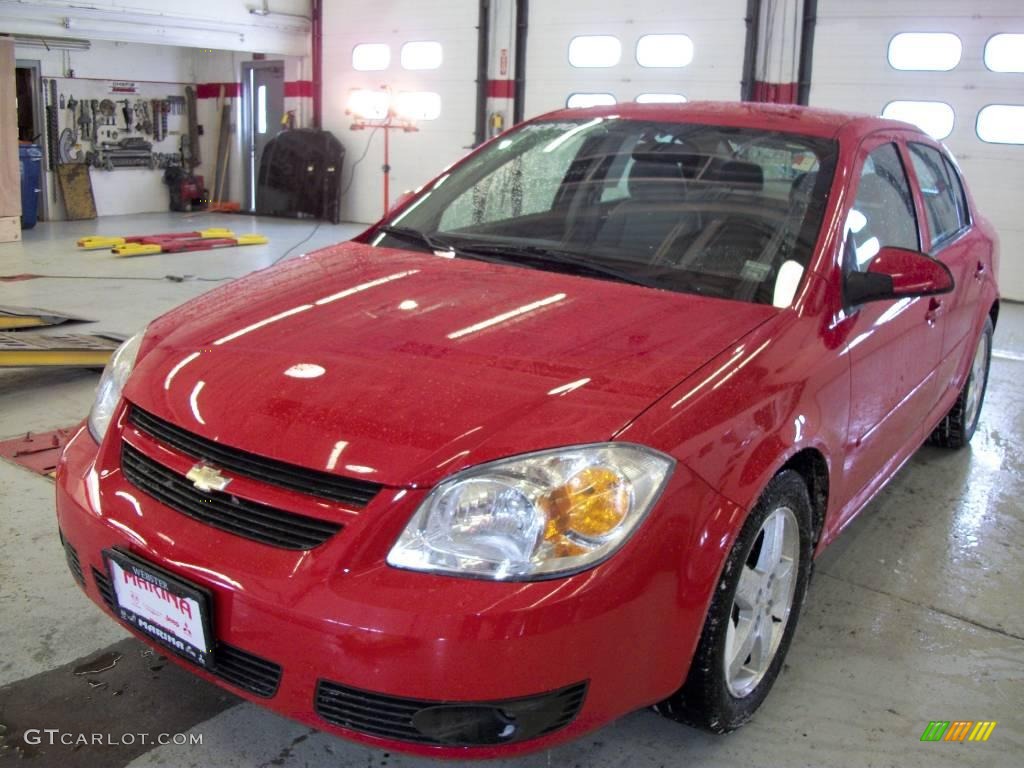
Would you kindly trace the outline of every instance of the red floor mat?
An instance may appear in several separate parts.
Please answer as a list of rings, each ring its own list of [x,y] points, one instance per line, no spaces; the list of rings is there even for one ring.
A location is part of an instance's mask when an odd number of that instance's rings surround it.
[[[52,477],[56,468],[60,454],[65,444],[74,433],[77,426],[40,433],[27,433],[22,436],[0,442],[0,457],[21,465],[39,474]]]

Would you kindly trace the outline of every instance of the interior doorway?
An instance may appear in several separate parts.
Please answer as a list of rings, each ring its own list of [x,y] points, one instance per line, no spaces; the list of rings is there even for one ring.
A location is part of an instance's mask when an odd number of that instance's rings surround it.
[[[30,142],[37,145],[46,153],[45,118],[40,61],[34,60],[17,59],[15,73],[18,137],[19,142]],[[40,190],[37,204],[38,218],[43,221],[49,218],[48,197],[46,193],[48,179],[45,170],[40,175]]]
[[[259,169],[263,151],[268,143],[280,132],[284,109],[284,61],[256,60],[242,64],[242,118],[245,189],[245,205],[249,211],[255,211]]]

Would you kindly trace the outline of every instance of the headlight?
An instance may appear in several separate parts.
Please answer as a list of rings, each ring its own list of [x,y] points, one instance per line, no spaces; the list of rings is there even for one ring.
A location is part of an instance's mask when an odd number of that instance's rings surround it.
[[[674,465],[674,459],[639,445],[611,443],[560,449],[492,462],[457,474],[434,489],[413,516],[389,554],[386,562],[395,567],[500,580],[542,578],[582,570],[597,564],[622,546],[656,501]]]
[[[126,340],[114,353],[104,370],[97,391],[97,395],[88,419],[88,425],[90,432],[97,443],[101,442],[107,430],[121,396],[125,384],[134,366],[143,333],[139,333]]]

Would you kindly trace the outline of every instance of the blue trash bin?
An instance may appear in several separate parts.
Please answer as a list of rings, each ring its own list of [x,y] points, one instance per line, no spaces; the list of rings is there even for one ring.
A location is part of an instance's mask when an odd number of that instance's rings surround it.
[[[22,229],[30,229],[34,227],[37,221],[38,211],[38,194],[40,189],[43,153],[37,145],[31,144],[19,144],[21,187],[21,196],[22,208],[21,225]]]

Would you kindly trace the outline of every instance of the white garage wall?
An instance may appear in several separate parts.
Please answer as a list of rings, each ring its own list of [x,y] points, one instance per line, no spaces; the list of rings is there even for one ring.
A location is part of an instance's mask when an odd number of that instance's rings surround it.
[[[909,0],[863,0],[853,3],[842,0],[819,0],[810,103],[814,105],[879,114],[888,102],[903,99],[941,101],[952,106],[956,119],[951,135],[943,141],[958,160],[981,211],[992,220],[1001,237],[1001,291],[1005,297],[1024,301],[1024,218],[1021,214],[1021,193],[1024,188],[1024,145],[987,144],[976,137],[975,123],[978,110],[991,103],[1024,104],[1024,74],[993,73],[985,67],[983,55],[986,39],[999,32],[1024,33],[1024,5],[1018,0],[936,0],[926,3]],[[887,54],[890,39],[899,32],[952,32],[961,38],[963,49],[961,61],[953,70],[944,72],[898,71],[889,66]]]
[[[441,95],[441,113],[438,119],[419,122],[417,133],[391,132],[391,202],[404,190],[413,188],[432,178],[445,166],[467,152],[474,140],[475,115],[478,3],[473,0],[447,0],[427,3],[414,0],[393,0],[371,3],[338,0],[324,4],[323,35],[323,127],[333,132],[347,149],[342,185],[352,184],[342,201],[342,219],[363,222],[373,222],[383,214],[382,190],[383,130],[351,130],[354,117],[345,114],[352,89],[377,89],[387,85],[395,94],[405,91],[431,91]],[[443,61],[439,69],[414,71],[403,69],[399,61],[402,44],[413,41],[437,41],[443,45]],[[380,71],[355,71],[352,66],[352,48],[359,43],[387,43],[392,55],[388,68]],[[353,165],[366,150],[365,159],[353,170]]]
[[[275,13],[265,16],[250,14],[250,8],[260,8],[261,3],[250,0],[92,0],[85,2],[73,0],[23,0],[0,3],[0,32],[112,41],[301,55],[308,53],[309,21],[311,0],[273,0],[271,7]]]
[[[79,99],[125,98],[110,93],[111,80],[128,80],[138,83],[139,98],[164,98],[169,94],[182,95],[186,84],[194,83],[193,49],[171,46],[159,46],[97,41],[86,51],[64,51],[16,46],[17,59],[39,61],[42,77],[57,78],[57,93]],[[102,216],[166,210],[168,206],[168,191],[162,180],[162,171],[131,167],[110,172],[96,169],[90,171],[98,214]],[[63,219],[63,210],[52,173],[46,170],[50,219]],[[178,152],[178,135],[169,135],[167,139],[157,145],[157,152]],[[169,131],[186,130],[185,116],[169,115]],[[64,109],[60,114],[60,128],[72,127],[70,113]],[[117,126],[121,125],[121,104],[116,103]],[[73,70],[74,78],[65,77],[67,67]],[[38,141],[45,151],[45,139]]]
[[[739,100],[746,34],[745,20],[746,0],[722,0],[712,3],[695,0],[668,2],[661,0],[606,0],[584,3],[565,3],[546,0],[530,3],[525,110],[526,117],[565,106],[567,97],[574,92],[612,93],[619,101],[631,101],[641,93],[680,93],[688,99]],[[644,68],[636,62],[636,43],[645,34],[687,34],[694,43],[694,58],[688,66],[677,68]],[[576,35],[615,35],[623,46],[619,64],[608,68],[577,68],[569,64],[568,53],[569,41]]]

